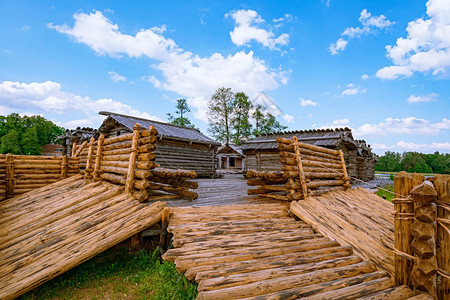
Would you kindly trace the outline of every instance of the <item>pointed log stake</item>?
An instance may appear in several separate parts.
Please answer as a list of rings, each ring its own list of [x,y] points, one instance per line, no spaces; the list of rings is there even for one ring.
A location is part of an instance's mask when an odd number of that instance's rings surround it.
[[[100,166],[102,153],[102,147],[104,139],[104,135],[102,134],[101,134],[97,142],[97,150],[95,159],[94,172],[93,177],[94,181],[96,181],[100,180],[99,173]]]
[[[297,164],[299,171],[299,177],[302,188],[303,199],[306,199],[307,195],[307,189],[304,172],[303,173],[303,168],[300,153],[298,139],[295,135],[293,138],[292,137],[295,152]]]
[[[7,155],[6,153],[6,159],[5,163],[6,167],[6,188],[5,197],[7,198],[13,195],[14,195],[14,157],[12,154],[8,153]]]
[[[135,172],[134,172],[138,150],[137,151],[138,146],[140,131],[140,125],[136,123],[135,122],[133,129],[133,135],[131,147],[130,152],[130,156],[129,160],[128,171],[125,186],[125,192],[127,193],[131,193],[134,187],[134,178]]]
[[[96,139],[92,137],[90,140],[87,157],[85,171],[85,179],[88,180],[92,178],[91,170],[92,170],[91,162],[93,153],[93,149],[95,140]]]
[[[67,178],[68,164],[68,160],[66,155],[62,156],[61,168],[61,172],[60,177],[62,179]]]
[[[73,142],[72,146],[71,157],[75,157],[75,155],[77,148],[77,143],[75,142]]]
[[[347,189],[351,187],[349,180],[349,179],[348,175],[344,158],[342,150],[339,150],[340,161],[341,161],[343,171],[344,175],[345,181],[344,187]]]

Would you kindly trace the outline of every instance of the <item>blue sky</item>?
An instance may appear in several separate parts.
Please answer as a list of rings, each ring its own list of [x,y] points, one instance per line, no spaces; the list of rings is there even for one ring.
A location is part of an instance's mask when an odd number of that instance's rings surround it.
[[[188,116],[205,134],[207,127],[206,102],[215,90],[222,86],[247,93],[252,101],[265,104],[289,130],[351,126],[357,139],[365,139],[379,155],[389,151],[450,152],[450,0],[406,1],[200,1],[0,1],[0,116],[15,112],[23,114],[39,114],[67,128],[80,126],[99,127],[103,118],[97,112],[104,110],[166,121],[166,113],[174,113],[177,98],[186,98],[192,111]]]

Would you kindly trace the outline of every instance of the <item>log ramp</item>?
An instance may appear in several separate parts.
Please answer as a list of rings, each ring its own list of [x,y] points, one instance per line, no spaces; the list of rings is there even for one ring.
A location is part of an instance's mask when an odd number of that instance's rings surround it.
[[[294,299],[298,298],[317,299],[407,299],[413,296],[413,292],[406,286],[396,287],[388,272],[377,268],[377,264],[353,252],[353,247],[341,244],[315,231],[313,227],[289,214],[289,205],[277,204],[238,205],[201,207],[176,207],[166,208],[170,213],[168,231],[173,234],[173,249],[169,249],[162,257],[168,261],[174,261],[178,271],[184,273],[187,278],[198,282],[198,299]]]
[[[137,123],[132,134],[105,139],[101,136],[96,143],[96,152],[94,156],[94,140],[90,141],[84,176],[76,175],[12,198],[0,201],[0,299],[12,299],[63,273],[115,245],[137,234],[161,220],[165,202],[141,203],[150,197],[147,191],[149,184],[147,180],[152,173],[154,155],[152,151],[157,133],[154,128],[142,130]],[[159,170],[152,175],[161,177],[173,175],[173,172]],[[183,176],[184,172],[178,170],[174,176]]]

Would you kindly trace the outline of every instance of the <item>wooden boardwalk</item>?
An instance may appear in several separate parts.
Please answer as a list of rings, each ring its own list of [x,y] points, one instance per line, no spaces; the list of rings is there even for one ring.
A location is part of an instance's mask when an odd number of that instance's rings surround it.
[[[177,270],[184,273],[188,279],[195,279],[198,283],[198,299],[292,299],[296,298],[319,299],[351,299],[361,297],[369,299],[382,299],[387,295],[392,295],[391,299],[406,299],[412,296],[412,291],[406,287],[396,287],[386,271],[379,269],[375,263],[354,254],[352,246],[343,246],[317,232],[308,224],[302,221],[297,221],[289,215],[287,206],[278,204],[259,204],[255,205],[236,205],[201,207],[173,207],[168,229],[173,235],[173,248],[164,253],[163,259],[175,262]]]
[[[72,177],[32,191],[22,195],[0,202],[0,299],[12,299],[59,275],[161,220],[162,211],[165,206],[163,202],[155,203],[149,206],[141,204],[131,196],[123,193],[123,188],[102,181],[86,184],[79,174]]]

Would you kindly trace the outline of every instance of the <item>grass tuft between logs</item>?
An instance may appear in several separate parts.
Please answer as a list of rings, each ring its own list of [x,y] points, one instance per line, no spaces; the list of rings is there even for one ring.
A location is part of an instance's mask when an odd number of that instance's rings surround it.
[[[197,285],[188,280],[176,271],[174,263],[160,259],[160,249],[158,248],[152,251],[144,250],[137,252],[131,252],[125,247],[117,246],[102,253],[88,261],[52,280],[18,298],[22,300],[41,299],[159,299],[195,299],[197,292]]]

